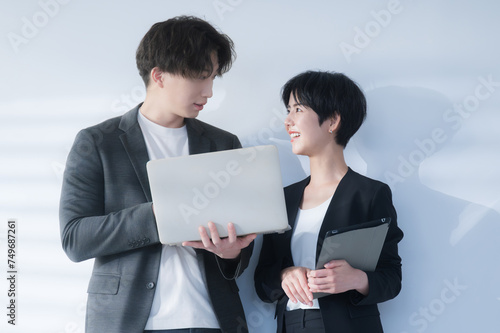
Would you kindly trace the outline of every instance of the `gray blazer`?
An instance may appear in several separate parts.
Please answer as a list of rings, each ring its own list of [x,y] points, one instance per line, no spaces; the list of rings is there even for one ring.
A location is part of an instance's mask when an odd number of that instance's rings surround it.
[[[60,205],[60,229],[63,248],[70,259],[76,262],[94,258],[94,266],[88,289],[88,299],[86,317],[86,332],[129,333],[143,333],[151,308],[159,271],[161,249],[151,202],[151,195],[147,175],[146,164],[149,159],[147,150],[137,118],[140,105],[125,114],[79,132],[68,157],[63,181]],[[221,328],[223,332],[247,332],[247,326],[235,279],[247,267],[254,243],[243,250],[239,260],[224,260],[205,250],[196,250],[198,261],[205,275],[208,292]],[[238,138],[232,134],[195,119],[186,119],[190,155],[242,147]]]

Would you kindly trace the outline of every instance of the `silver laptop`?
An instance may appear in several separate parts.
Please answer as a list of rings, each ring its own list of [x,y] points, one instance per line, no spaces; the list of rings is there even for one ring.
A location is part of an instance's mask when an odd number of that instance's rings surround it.
[[[277,148],[272,145],[267,145],[149,161],[147,167],[157,225],[161,244],[178,244],[184,241],[200,240],[198,226],[202,225],[206,227],[209,221],[214,222],[221,237],[227,236],[227,223],[233,222],[238,236],[253,233],[262,233],[283,232],[289,228],[286,210]]]

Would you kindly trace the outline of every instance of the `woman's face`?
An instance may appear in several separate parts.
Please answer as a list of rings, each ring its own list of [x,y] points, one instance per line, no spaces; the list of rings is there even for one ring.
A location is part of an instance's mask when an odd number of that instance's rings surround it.
[[[332,144],[334,141],[334,134],[329,133],[331,123],[328,119],[321,125],[319,125],[319,118],[316,112],[310,108],[300,104],[300,101],[296,101],[292,93],[287,106],[288,114],[285,120],[285,127],[291,138],[292,148],[293,153],[300,155],[306,155],[310,157],[323,150],[328,145]]]

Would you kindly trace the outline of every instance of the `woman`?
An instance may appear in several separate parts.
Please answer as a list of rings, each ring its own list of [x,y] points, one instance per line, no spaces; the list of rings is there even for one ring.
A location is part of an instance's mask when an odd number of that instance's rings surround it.
[[[360,127],[366,115],[366,101],[362,92],[355,83],[343,74],[337,73],[309,71],[298,75],[288,81],[283,88],[282,99],[288,110],[285,126],[291,138],[292,149],[295,154],[309,156],[311,176],[285,188],[285,195],[288,217],[292,230],[281,234],[270,234],[264,236],[259,262],[255,272],[255,284],[258,295],[265,302],[277,302],[277,332],[356,332],[369,333],[383,332],[377,304],[395,297],[401,289],[401,259],[398,254],[397,245],[404,235],[398,227],[390,189],[386,184],[365,177],[351,170],[345,162],[343,151],[349,140]],[[326,231],[386,217],[392,218],[389,229],[375,272],[366,272],[352,267],[345,260],[332,260],[316,271],[315,265]],[[316,291],[329,294],[318,299],[312,298]]]

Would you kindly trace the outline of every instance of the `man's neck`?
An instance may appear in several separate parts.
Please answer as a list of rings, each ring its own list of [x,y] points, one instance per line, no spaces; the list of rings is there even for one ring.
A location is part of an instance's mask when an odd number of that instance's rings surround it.
[[[161,126],[169,128],[179,128],[184,126],[185,122],[184,118],[180,116],[174,114],[158,103],[153,102],[151,99],[146,98],[140,109],[141,114],[149,120]]]

